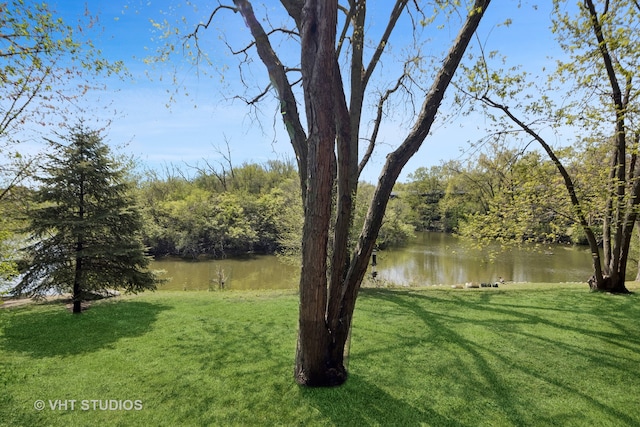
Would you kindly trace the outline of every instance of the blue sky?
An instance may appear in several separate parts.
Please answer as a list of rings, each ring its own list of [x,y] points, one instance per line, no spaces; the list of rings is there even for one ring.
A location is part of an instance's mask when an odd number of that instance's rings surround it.
[[[107,90],[89,95],[86,99],[87,104],[109,106],[102,114],[112,119],[107,138],[112,145],[126,144],[124,151],[131,153],[149,168],[160,169],[171,163],[186,169],[185,164],[195,165],[204,158],[213,163],[221,159],[213,147],[223,147],[228,140],[234,164],[263,161],[293,156],[283,124],[274,115],[277,104],[263,104],[257,122],[243,102],[224,99],[240,90],[236,63],[218,36],[222,33],[233,46],[240,46],[249,38],[240,16],[225,12],[204,39],[213,66],[203,66],[198,70],[179,54],[172,56],[170,61],[152,66],[144,63],[143,59],[153,54],[158,42],[159,32],[152,27],[151,20],[160,22],[165,19],[172,23],[182,17],[186,18],[185,28],[192,28],[198,22],[206,19],[217,1],[201,2],[197,9],[180,2],[145,0],[117,0],[103,1],[51,0],[50,5],[69,23],[74,23],[86,10],[99,16],[99,24],[91,38],[107,59],[124,61],[132,76],[132,80],[107,79]],[[533,70],[552,63],[548,56],[557,49],[549,28],[550,1],[534,8],[535,3],[514,1],[494,1],[490,6],[479,31],[479,39],[490,50],[498,49],[514,64],[522,64]],[[401,180],[418,167],[436,165],[446,160],[463,158],[468,141],[476,141],[483,136],[484,120],[480,115],[457,117],[438,123],[421,149],[406,167]],[[384,143],[363,174],[364,180],[376,181],[387,151],[402,140],[408,129],[407,118],[398,116],[395,121],[383,129],[380,137]],[[373,26],[385,22],[389,0],[370,1],[369,12]],[[253,5],[258,13],[265,9],[276,9],[278,1],[256,1]],[[264,70],[257,65],[248,79],[264,80]],[[436,35],[433,55],[440,57],[439,52],[449,46],[438,43],[440,36]],[[456,27],[442,31],[442,39],[455,35]],[[509,27],[500,26],[508,17],[513,21]],[[393,64],[388,64],[386,70],[393,71]],[[176,93],[175,76],[180,86]],[[445,114],[449,108],[446,102],[443,106]],[[216,72],[226,68],[223,76]]]

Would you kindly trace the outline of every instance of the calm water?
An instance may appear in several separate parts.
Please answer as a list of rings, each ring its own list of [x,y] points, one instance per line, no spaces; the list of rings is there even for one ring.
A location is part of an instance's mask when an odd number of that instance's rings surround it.
[[[222,277],[226,289],[292,289],[298,287],[299,273],[299,267],[282,262],[278,257],[271,255],[245,257],[238,259],[234,259],[195,261],[186,261],[179,259],[163,259],[152,262],[151,268],[166,271],[163,277],[169,281],[158,289],[173,290],[207,290],[210,286],[217,288]]]
[[[503,278],[508,281],[523,282],[565,282],[586,281],[591,274],[589,250],[585,247],[575,247],[559,245],[547,245],[525,249],[512,249],[500,252],[497,246],[481,250],[469,246],[465,241],[447,234],[426,232],[417,234],[416,238],[406,247],[377,252],[377,265],[378,277],[400,284],[423,285],[443,284],[448,285],[470,282],[491,282]],[[246,258],[209,261],[186,261],[175,259],[166,259],[153,262],[152,268],[165,270],[168,282],[159,289],[174,290],[206,290],[210,285],[216,288],[222,275],[227,289],[292,289],[298,287],[299,267],[285,263],[275,256],[256,256]]]
[[[394,282],[417,285],[454,284],[462,284],[468,282],[496,282],[501,276],[505,281],[524,282],[567,282],[586,281],[592,273],[590,253],[587,247],[577,247],[562,245],[529,246],[521,248],[510,248],[504,251],[497,245],[483,249],[474,248],[465,241],[454,236],[442,233],[419,233],[410,245],[399,249],[379,252],[377,256],[379,276]]]

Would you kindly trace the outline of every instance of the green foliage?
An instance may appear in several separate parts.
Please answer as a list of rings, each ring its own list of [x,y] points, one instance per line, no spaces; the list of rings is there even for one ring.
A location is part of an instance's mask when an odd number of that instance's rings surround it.
[[[15,251],[14,233],[6,229],[0,230],[0,282],[13,278],[18,275],[18,268],[16,260]]]
[[[139,196],[142,202],[145,221],[145,241],[155,255],[176,255],[195,258],[201,255],[220,257],[250,252],[271,253],[290,250],[299,246],[299,226],[302,220],[302,209],[299,189],[296,185],[295,170],[288,162],[271,161],[264,165],[247,164],[221,172],[212,169],[202,171],[193,179],[172,176],[162,179],[156,176],[150,176],[140,185]]]
[[[78,288],[83,292],[122,288],[134,292],[155,288],[156,277],[146,269],[149,263],[141,238],[142,218],[131,194],[131,186],[127,179],[127,169],[115,160],[97,132],[77,126],[67,138],[68,145],[50,140],[51,152],[47,153],[42,175],[36,178],[41,185],[34,193],[27,230],[30,236],[31,244],[25,249],[29,265],[15,289],[16,293],[37,296],[45,294],[51,290],[66,292],[73,290],[75,299]]]
[[[406,184],[399,197],[406,199],[413,216],[413,224],[417,229],[450,232],[456,231],[461,220],[469,214],[483,209],[483,187],[477,184],[483,172],[479,173],[472,168],[465,168],[459,162],[451,161],[439,166],[434,166],[429,169],[419,168],[409,176],[410,181]]]
[[[204,253],[215,254],[225,254],[225,249],[231,247],[238,248],[249,247],[255,239],[255,235],[251,229],[239,200],[236,196],[225,193],[217,195],[208,193],[201,189],[195,188],[184,199],[168,202],[165,220],[170,220],[178,234],[176,243],[179,251],[183,254],[193,256]]]
[[[638,121],[640,88],[637,84],[640,61],[640,4],[634,0],[624,0],[605,3],[588,0],[572,5],[559,0],[553,2],[552,29],[563,52],[554,71],[540,70],[521,72],[517,65],[506,68],[507,58],[499,65],[493,55],[482,54],[476,63],[463,69],[463,91],[485,111],[497,129],[490,130],[495,135],[525,147],[533,141],[543,149],[562,177],[561,183],[571,203],[570,210],[565,205],[553,206],[558,214],[578,223],[591,250],[594,278],[591,284],[594,289],[624,292],[626,268],[633,228],[638,218],[640,164],[637,160],[640,132]],[[490,206],[488,210],[497,223],[508,227],[507,234],[499,225],[484,223],[480,216],[473,219],[480,234],[507,240],[519,240],[542,234],[553,237],[562,232],[580,240],[574,224],[559,229],[554,217],[547,230],[532,229],[527,217],[544,219],[544,213],[526,206],[547,202],[549,196],[544,191],[552,177],[542,173],[539,181],[545,197],[538,197],[520,184],[515,195],[508,200],[514,211]],[[556,140],[583,147],[581,152],[557,148]]]
[[[258,201],[261,215],[259,225],[258,234],[265,243],[261,245],[265,248],[273,248],[278,253],[290,259],[299,255],[301,242],[303,219],[303,209],[298,178],[291,177],[263,196]]]
[[[636,0],[622,0],[595,5],[604,44],[600,43],[594,35],[592,19],[586,5],[575,9],[565,7],[564,3],[556,0],[554,4],[553,29],[559,44],[567,55],[558,62],[558,67],[554,77],[570,86],[573,91],[581,97],[564,109],[567,113],[567,118],[578,122],[593,135],[605,139],[611,135],[611,128],[602,128],[602,122],[610,122],[616,107],[612,95],[611,78],[614,74],[620,85],[625,97],[630,101],[625,112],[629,118],[637,116],[639,105],[637,101],[640,89],[636,83],[640,67],[640,6]],[[612,69],[608,70],[602,58],[602,47],[607,49],[613,58]]]
[[[24,244],[24,236],[21,231],[26,224],[24,213],[27,201],[30,197],[30,190],[24,187],[15,185],[5,188],[2,198],[0,196],[0,294],[9,291],[13,284],[13,280],[19,274],[20,262],[21,258],[20,249]]]
[[[67,112],[72,100],[85,94],[95,83],[90,83],[90,76],[105,75],[123,72],[122,62],[109,63],[103,59],[100,51],[95,49],[89,37],[95,18],[88,13],[77,24],[77,28],[59,18],[50,4],[33,0],[8,0],[0,4],[0,56],[2,60],[0,70],[0,137],[12,139],[14,134],[27,122],[49,125],[51,114],[62,115]]]
[[[407,216],[409,211],[407,204],[401,199],[392,199],[389,203],[385,212],[384,219],[376,240],[376,244],[380,249],[384,249],[388,247],[401,246],[407,242],[412,237],[414,237],[414,232],[415,228],[410,224]]]
[[[422,230],[438,230],[442,228],[439,224],[442,218],[440,210],[439,202],[445,194],[445,178],[441,176],[441,167],[434,166],[429,169],[423,167],[418,169],[408,176],[409,183],[403,186],[400,191],[401,197],[405,200],[412,212],[412,223],[415,228]]]
[[[230,166],[221,171],[210,168],[206,170],[201,169],[195,178],[187,178],[182,174],[174,174],[163,179],[151,173],[139,187],[138,196],[141,201],[145,223],[144,235],[146,244],[155,256],[172,255],[193,258],[201,256],[222,257],[248,253],[279,254],[290,260],[299,258],[302,235],[303,211],[299,181],[296,170],[291,163],[273,160],[263,165],[246,163],[239,167]],[[378,240],[378,245],[382,247],[400,245],[412,236],[414,229],[410,205],[401,198],[391,200]],[[375,187],[366,183],[360,183],[351,237],[353,243],[361,229]]]
[[[558,174],[551,161],[544,161],[538,152],[530,152],[520,155],[512,149],[496,153],[496,157],[492,158],[481,156],[479,163],[488,170],[492,170],[491,189],[491,197],[486,200],[486,210],[468,215],[461,223],[459,230],[460,234],[477,240],[498,241],[502,243],[531,241],[536,242],[555,242],[568,240],[567,231],[574,223],[570,216],[571,211]]]
[[[464,165],[457,162],[450,162],[442,166],[428,170],[420,169],[409,177],[414,180],[406,184],[404,193],[413,211],[419,214],[417,225],[425,228],[446,231],[454,231],[479,243],[487,243],[497,240],[505,244],[511,242],[565,242],[584,243],[584,235],[576,222],[560,176],[552,163],[536,151],[523,151],[506,147],[499,143],[485,144],[485,149]],[[576,186],[578,191],[592,202],[590,219],[595,228],[602,222],[598,213],[604,203],[599,178],[602,172],[594,169],[577,175]],[[593,145],[585,145],[584,149],[567,149],[560,153],[572,169],[581,170],[581,163],[601,152]]]
[[[410,210],[410,205],[403,197],[404,192],[400,191],[393,193],[392,197],[388,204],[382,225],[379,231],[376,241],[376,246],[381,249],[394,246],[401,246],[414,236],[415,227],[413,224],[414,213]],[[373,196],[375,190],[374,186],[365,182],[359,183],[354,218],[354,225],[351,231],[351,239],[354,243],[362,228],[370,201]]]
[[[100,50],[95,48],[91,39],[100,30],[96,18],[88,11],[74,23],[64,22],[52,4],[35,0],[4,0],[0,5],[0,202],[4,199],[12,188],[25,182],[34,171],[40,155],[28,155],[19,148],[19,143],[32,139],[40,139],[40,130],[76,119],[78,98],[86,96],[88,91],[105,87],[104,77],[114,74],[122,75],[125,71],[121,61],[110,62],[105,60]]]

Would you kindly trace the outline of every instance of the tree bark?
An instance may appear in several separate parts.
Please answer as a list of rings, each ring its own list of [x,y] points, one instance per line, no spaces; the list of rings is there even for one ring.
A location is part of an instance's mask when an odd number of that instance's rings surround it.
[[[480,21],[489,4],[489,0],[477,0],[446,57],[425,99],[420,113],[412,130],[400,146],[387,156],[387,160],[382,171],[359,238],[340,288],[332,293],[328,308],[327,319],[331,332],[330,360],[334,363],[343,363],[345,346],[348,338],[359,289],[367,269],[368,263],[379,232],[392,189],[402,169],[419,148],[426,138],[434,121],[445,92]]]
[[[302,246],[302,266],[300,284],[299,330],[295,369],[295,378],[298,383],[311,386],[330,386],[340,384],[346,379],[346,372],[343,366],[331,360],[328,353],[330,334],[326,324],[328,239],[330,226],[335,162],[334,146],[336,137],[334,92],[326,88],[327,82],[334,82],[335,62],[335,39],[337,19],[337,0],[307,0],[302,13],[302,55],[301,60],[308,130],[307,191],[305,201],[305,215]]]
[[[488,5],[491,0],[476,0],[428,93],[414,127],[399,148],[389,155],[357,245],[350,258],[348,238],[359,171],[358,150],[362,104],[367,83],[408,0],[396,0],[388,25],[368,66],[363,65],[365,1],[351,2],[348,18],[353,20],[350,102],[348,107],[336,52],[337,0],[280,0],[295,23],[301,35],[301,70],[307,120],[307,140],[297,115],[295,99],[283,67],[270,45],[268,37],[253,13],[249,0],[234,0],[237,9],[242,15],[254,38],[259,56],[266,66],[281,103],[282,115],[298,160],[305,212],[302,242],[302,267],[300,283],[299,327],[294,374],[298,384],[310,386],[332,386],[342,384],[347,377],[344,361],[344,353],[358,292],[380,227],[392,188],[403,167],[426,139],[446,90]],[[335,201],[336,219],[330,248],[331,210]]]

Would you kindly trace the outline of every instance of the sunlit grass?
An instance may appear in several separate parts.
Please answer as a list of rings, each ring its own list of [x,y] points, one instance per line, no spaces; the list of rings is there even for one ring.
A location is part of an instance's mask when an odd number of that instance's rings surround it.
[[[512,284],[495,289],[456,290],[444,288],[414,289],[363,289],[356,309],[349,361],[350,378],[344,386],[333,389],[304,389],[292,382],[298,300],[294,291],[234,292],[161,292],[98,302],[80,316],[70,314],[61,304],[0,309],[0,425],[419,425],[450,426],[567,425],[639,425],[640,359],[639,301],[637,295],[617,296],[588,292],[586,284],[538,285]],[[141,401],[141,410],[82,410],[81,400]],[[52,410],[49,404],[56,400],[77,400],[75,410]],[[33,409],[38,398],[45,402],[45,410]]]

